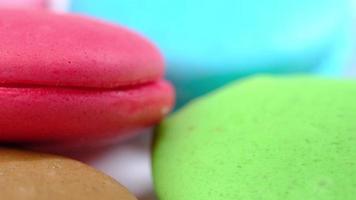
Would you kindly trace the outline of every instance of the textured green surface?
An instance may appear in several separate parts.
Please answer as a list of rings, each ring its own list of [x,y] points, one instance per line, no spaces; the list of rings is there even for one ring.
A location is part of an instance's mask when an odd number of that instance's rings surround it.
[[[232,85],[199,99],[193,102],[166,120],[158,129],[153,149],[153,170],[155,187],[160,200],[356,200],[356,81],[346,80],[329,80],[320,78],[302,77],[277,78],[269,77],[256,77]]]

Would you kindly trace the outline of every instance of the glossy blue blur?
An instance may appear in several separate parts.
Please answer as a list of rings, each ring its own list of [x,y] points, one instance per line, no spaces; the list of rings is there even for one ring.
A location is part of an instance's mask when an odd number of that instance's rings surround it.
[[[338,74],[347,64],[350,55],[352,43],[350,31],[351,20],[350,2],[346,0],[216,0],[76,0],[72,0],[72,11],[85,13],[125,25],[139,31],[155,42],[165,55],[167,63],[167,76],[175,85],[177,90],[178,106],[197,96],[201,95],[232,80],[256,73],[298,73],[311,72],[327,74]]]

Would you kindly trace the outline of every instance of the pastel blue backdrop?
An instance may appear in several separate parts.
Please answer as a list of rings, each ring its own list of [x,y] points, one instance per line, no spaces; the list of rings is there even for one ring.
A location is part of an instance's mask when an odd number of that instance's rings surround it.
[[[91,15],[128,26],[142,33],[155,42],[164,54],[167,62],[167,77],[175,84],[177,91],[177,103],[179,107],[191,99],[203,94],[235,79],[258,73],[274,73],[278,74],[291,73],[317,73],[327,75],[338,75],[349,63],[353,48],[353,43],[351,29],[351,4],[349,0],[223,0],[217,1],[207,0],[72,0],[72,11]]]

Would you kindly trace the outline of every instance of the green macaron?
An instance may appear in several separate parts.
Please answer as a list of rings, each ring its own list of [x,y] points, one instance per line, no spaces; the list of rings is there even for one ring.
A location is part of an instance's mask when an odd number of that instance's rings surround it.
[[[356,196],[356,80],[339,80],[301,76],[281,77],[260,76],[234,83],[192,102],[166,120],[158,127],[153,147],[153,170],[155,189],[160,200],[355,200]]]

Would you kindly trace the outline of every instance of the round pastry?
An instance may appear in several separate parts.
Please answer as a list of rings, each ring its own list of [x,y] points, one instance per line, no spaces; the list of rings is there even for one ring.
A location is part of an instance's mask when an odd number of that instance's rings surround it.
[[[0,10],[0,131],[0,141],[12,142],[45,141],[83,140],[117,136],[122,137],[154,124],[170,111],[174,100],[174,93],[170,84],[163,80],[164,66],[163,59],[155,46],[139,35],[125,28],[75,15],[54,14],[43,11]]]
[[[210,199],[219,200],[234,199],[255,200],[259,199],[274,200],[299,200],[303,199],[334,200],[354,200],[356,193],[356,80],[337,80],[307,77],[256,77],[226,87],[194,101],[163,122],[158,129],[153,149],[153,174],[155,186],[159,199],[164,200],[203,200]]]
[[[9,149],[0,148],[0,191],[2,199],[21,200],[46,200],[50,199],[57,200],[65,200],[69,199],[84,200],[118,200],[135,200],[136,198],[117,182],[108,176],[80,162],[70,159],[53,155]]]
[[[167,59],[167,77],[175,84],[177,91],[177,106],[182,105],[191,99],[218,87],[232,80],[256,73],[281,73],[312,72],[332,74],[340,74],[341,69],[348,65],[352,57],[352,12],[350,0],[242,0],[194,0],[190,1],[172,0],[168,2],[164,0],[157,0],[143,3],[139,0],[90,0],[76,0],[71,3],[73,12],[86,13],[130,26],[144,33],[155,41],[163,51]]]

